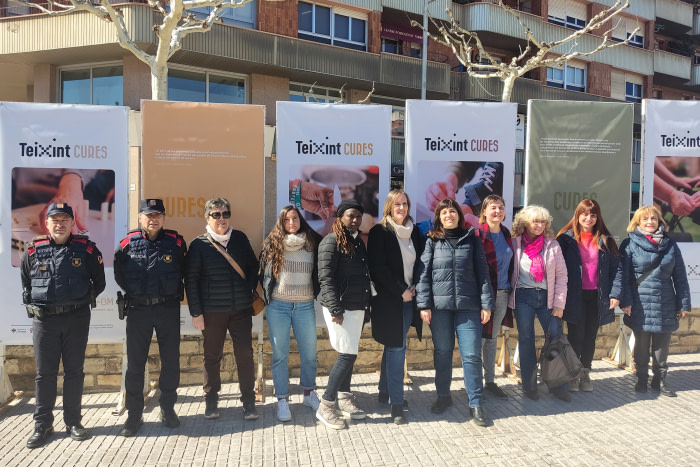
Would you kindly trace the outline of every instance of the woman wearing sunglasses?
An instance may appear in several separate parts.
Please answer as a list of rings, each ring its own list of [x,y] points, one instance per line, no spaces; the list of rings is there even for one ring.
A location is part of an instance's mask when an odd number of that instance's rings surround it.
[[[255,379],[252,343],[253,292],[257,284],[258,261],[247,237],[243,232],[232,229],[230,225],[231,209],[229,201],[224,198],[214,198],[205,203],[206,233],[195,238],[187,255],[185,281],[189,309],[194,327],[202,332],[204,339],[204,382],[203,386],[206,402],[205,419],[218,418],[218,394],[221,388],[220,368],[227,329],[232,339],[245,420],[258,419],[255,403],[254,385]],[[233,267],[232,262],[236,262],[244,277]]]

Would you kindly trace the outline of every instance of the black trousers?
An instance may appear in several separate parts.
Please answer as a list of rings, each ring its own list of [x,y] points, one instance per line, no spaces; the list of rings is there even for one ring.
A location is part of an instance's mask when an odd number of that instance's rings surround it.
[[[656,333],[641,331],[633,331],[635,341],[633,355],[636,371],[639,380],[643,381],[647,381],[648,377],[648,368],[651,348],[652,368],[652,373],[656,376],[665,375],[668,368],[667,360],[669,351],[669,346],[672,332],[664,332]]]
[[[177,398],[176,392],[180,378],[180,367],[179,363],[180,351],[180,305],[177,300],[161,304],[146,306],[137,306],[130,308],[127,317],[126,335],[127,341],[127,368],[125,380],[126,398],[126,406],[130,417],[140,418],[144,408],[144,399],[143,395],[145,367],[154,329],[157,337],[161,367],[159,382],[159,388],[161,392],[159,403],[162,408],[173,408]]]
[[[79,425],[81,421],[81,404],[84,381],[83,366],[89,331],[90,317],[89,304],[73,311],[56,315],[50,315],[43,319],[33,318],[33,345],[37,370],[35,382],[36,402],[34,417],[36,428],[47,428],[53,425],[54,418],[53,411],[56,402],[59,365],[62,359],[64,372],[63,389],[63,418],[67,426]]]
[[[582,290],[582,319],[579,323],[575,324],[567,322],[568,336],[570,342],[573,348],[580,360],[584,368],[591,369],[591,366],[595,351],[596,340],[599,327],[598,305],[597,298],[597,290]]]
[[[351,377],[352,377],[354,363],[357,357],[357,354],[349,354],[339,353],[337,359],[330,372],[326,390],[323,396],[324,400],[331,402],[336,400],[338,392],[350,392]]]

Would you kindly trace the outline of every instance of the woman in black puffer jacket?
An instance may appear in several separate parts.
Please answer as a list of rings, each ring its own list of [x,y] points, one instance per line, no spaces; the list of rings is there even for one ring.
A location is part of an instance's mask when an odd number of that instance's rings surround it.
[[[649,357],[651,344],[653,378],[650,386],[664,395],[672,397],[676,395],[666,380],[668,351],[672,331],[679,328],[679,318],[683,317],[691,310],[691,297],[684,262],[678,245],[665,234],[666,225],[658,209],[653,206],[643,206],[636,211],[627,229],[630,237],[623,241],[620,248],[622,256],[610,296],[619,300],[619,305],[625,313],[624,322],[634,332],[635,342],[633,355],[638,379],[635,389],[638,393],[647,391]]]
[[[354,419],[363,419],[367,414],[356,406],[350,388],[353,366],[356,359],[365,315],[369,313],[370,291],[370,281],[366,248],[359,234],[359,229],[364,211],[363,207],[352,198],[340,203],[332,230],[320,243],[318,254],[318,271],[321,290],[320,299],[331,345],[338,353],[338,358],[330,372],[325,393],[322,395],[316,417],[328,427],[334,429],[341,429],[345,427],[344,420],[338,414],[348,416]]]
[[[450,386],[452,375],[452,356],[456,332],[464,373],[465,388],[469,397],[470,412],[476,425],[487,426],[488,422],[480,403],[483,390],[481,353],[482,325],[489,320],[494,301],[484,249],[477,230],[473,228],[465,229],[464,218],[460,207],[454,200],[445,199],[436,206],[434,217],[434,229],[429,232],[425,248],[421,258],[417,288],[417,305],[423,320],[430,325],[434,347],[435,381],[438,399],[431,408],[432,413],[442,413],[451,405]]]

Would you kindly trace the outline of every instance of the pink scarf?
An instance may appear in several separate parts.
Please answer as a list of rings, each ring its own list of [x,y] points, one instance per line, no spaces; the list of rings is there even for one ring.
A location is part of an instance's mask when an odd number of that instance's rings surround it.
[[[533,280],[538,283],[543,281],[545,269],[543,256],[541,254],[544,244],[544,235],[539,235],[532,241],[526,232],[523,232],[523,240],[524,252],[531,261],[530,271],[530,275]]]

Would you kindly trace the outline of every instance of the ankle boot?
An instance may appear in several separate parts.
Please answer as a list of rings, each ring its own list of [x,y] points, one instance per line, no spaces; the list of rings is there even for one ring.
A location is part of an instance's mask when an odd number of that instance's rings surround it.
[[[677,395],[676,393],[667,382],[667,375],[666,371],[661,371],[660,376],[659,390],[662,395],[669,397],[676,397]]]
[[[391,404],[391,416],[395,424],[400,425],[408,423],[405,417],[403,409],[403,404],[399,405]]]
[[[635,391],[639,393],[646,393],[647,391],[648,377],[647,375],[641,376],[643,375],[638,375],[638,380],[635,386]]]

